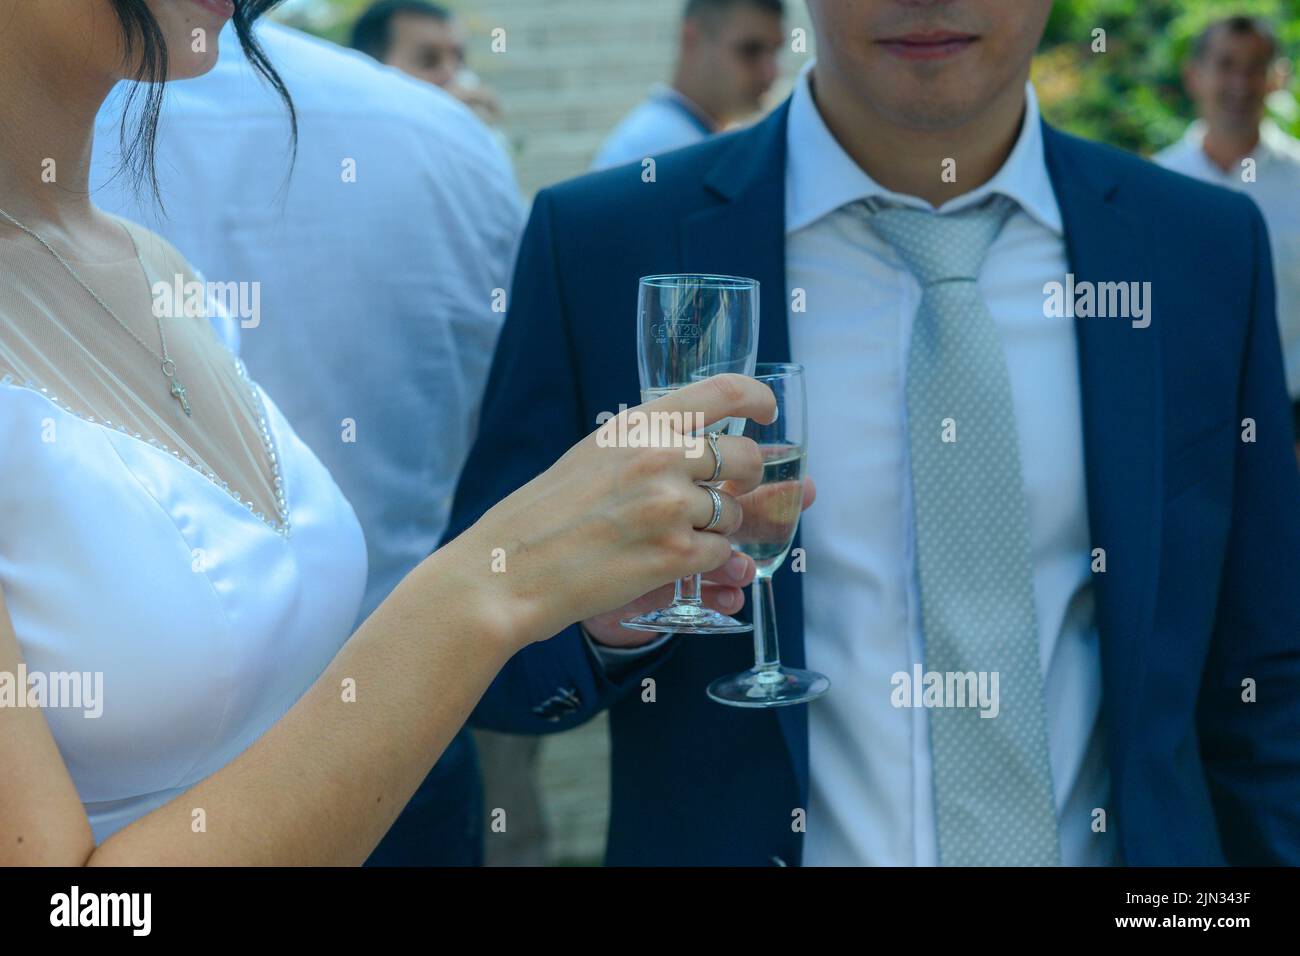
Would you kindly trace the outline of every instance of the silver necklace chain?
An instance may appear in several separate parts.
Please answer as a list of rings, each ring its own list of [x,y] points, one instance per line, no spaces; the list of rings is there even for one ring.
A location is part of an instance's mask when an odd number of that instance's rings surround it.
[[[177,378],[175,361],[170,357],[162,318],[155,315],[162,349],[161,355],[123,321],[81,277],[69,262],[40,235],[0,207],[0,216],[41,244],[108,315],[160,363],[161,370],[169,382],[171,396],[176,399],[187,417],[191,417],[191,409],[188,399],[188,389]],[[135,246],[134,237],[130,237],[135,251],[136,259],[139,264],[139,249]]]

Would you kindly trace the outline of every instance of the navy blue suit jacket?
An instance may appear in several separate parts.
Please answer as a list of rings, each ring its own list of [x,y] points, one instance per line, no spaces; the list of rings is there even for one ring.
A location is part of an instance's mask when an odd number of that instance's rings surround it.
[[[1044,126],[1045,151],[1064,225],[1070,269],[1080,281],[1151,281],[1154,302],[1148,329],[1117,318],[1076,318],[1091,539],[1106,551],[1107,568],[1094,579],[1102,661],[1104,718],[1113,790],[1107,814],[1128,864],[1300,863],[1300,490],[1282,371],[1267,234],[1252,201]],[[641,166],[626,166],[559,184],[538,194],[522,245],[504,329],[489,380],[478,438],[458,487],[449,533],[452,537],[596,427],[598,413],[638,402],[634,315],[637,279],[653,273],[700,272],[754,276],[762,282],[759,361],[789,361],[784,223],[785,106],[751,128],[658,157],[655,182],[643,182]],[[620,681],[607,679],[575,626],[511,659],[471,718],[479,726],[516,733],[562,732],[609,708],[612,734],[612,808],[607,857],[609,864],[794,864],[802,854],[795,813],[808,805],[807,707],[737,710],[707,700],[707,682],[753,664],[748,637],[675,638]],[[804,663],[800,576],[784,567],[776,576],[776,599],[783,659],[796,667]],[[654,676],[655,702],[642,702],[641,680]],[[831,675],[833,694],[865,693]],[[1245,418],[1255,420],[1255,442],[1241,440]],[[1255,681],[1257,701],[1242,702],[1245,680]]]

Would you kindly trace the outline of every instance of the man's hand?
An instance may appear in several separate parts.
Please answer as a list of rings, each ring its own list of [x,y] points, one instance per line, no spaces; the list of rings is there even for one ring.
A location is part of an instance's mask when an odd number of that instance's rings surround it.
[[[609,647],[630,648],[649,643],[660,638],[656,634],[622,627],[621,621],[668,605],[673,601],[674,585],[666,585],[641,597],[620,609],[585,620],[581,624],[595,641]],[[751,558],[735,551],[722,567],[703,575],[701,595],[704,606],[726,614],[733,614],[744,605],[744,589],[753,581],[756,568]],[[804,481],[803,509],[807,509],[815,500],[816,492],[812,478]]]

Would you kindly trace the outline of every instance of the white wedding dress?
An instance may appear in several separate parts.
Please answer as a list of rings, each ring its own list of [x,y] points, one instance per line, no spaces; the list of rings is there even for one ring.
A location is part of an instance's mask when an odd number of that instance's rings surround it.
[[[367,574],[364,544],[356,517],[330,476],[201,317],[166,319],[168,343],[193,402],[193,419],[185,417],[157,366],[40,245],[15,230],[0,231],[0,587],[28,674],[102,674],[102,714],[88,717],[86,709],[46,706],[44,713],[91,821],[96,843],[193,786],[241,753],[287,711],[325,668],[352,631]],[[140,227],[131,227],[140,262],[73,263],[86,281],[142,339],[157,348],[158,328],[140,298],[146,280],[195,275],[172,248]]]

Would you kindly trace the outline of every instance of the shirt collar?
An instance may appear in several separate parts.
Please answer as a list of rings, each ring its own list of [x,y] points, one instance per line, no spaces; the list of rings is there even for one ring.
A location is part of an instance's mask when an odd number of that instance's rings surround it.
[[[673,87],[666,84],[658,83],[653,86],[650,93],[651,98],[666,102],[681,111],[707,134],[712,134],[718,131],[718,127],[703,109],[693,100]]]
[[[824,123],[813,97],[810,83],[811,61],[801,72],[794,87],[788,112],[785,222],[787,234],[803,228],[848,203],[872,197],[895,203],[926,209],[935,208],[918,197],[893,192],[880,185],[847,154]],[[1026,84],[1026,109],[1017,142],[999,171],[981,187],[945,202],[935,211],[945,213],[975,205],[994,193],[1005,195],[1017,203],[1024,211],[1058,236],[1064,231],[1044,154],[1040,111],[1032,84]]]
[[[1254,159],[1257,169],[1288,153],[1288,137],[1272,119],[1266,118],[1261,123],[1258,143],[1246,158]],[[1207,125],[1203,119],[1197,119],[1188,126],[1182,139],[1183,148],[1193,154],[1206,167],[1221,176],[1237,176],[1237,170],[1224,171],[1205,154],[1203,146]]]

